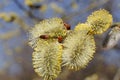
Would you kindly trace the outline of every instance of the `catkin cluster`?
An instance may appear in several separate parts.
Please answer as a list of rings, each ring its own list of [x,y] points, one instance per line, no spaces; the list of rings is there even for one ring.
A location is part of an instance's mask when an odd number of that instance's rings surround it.
[[[34,27],[29,31],[29,45],[34,49],[33,56],[33,66],[35,70],[36,73],[42,77],[43,77],[44,80],[52,80],[56,78],[60,74],[62,66],[63,67],[67,67],[68,69],[79,70],[82,68],[84,68],[90,61],[92,59],[95,52],[95,46],[94,35],[97,34],[101,34],[109,28],[112,23],[112,15],[107,11],[103,9],[101,9],[99,10],[94,12],[89,16],[88,17],[86,22],[84,23],[79,23],[77,26],[76,25],[74,30],[69,30],[71,26],[63,22],[64,21],[60,18],[53,18],[47,19],[42,21]]]

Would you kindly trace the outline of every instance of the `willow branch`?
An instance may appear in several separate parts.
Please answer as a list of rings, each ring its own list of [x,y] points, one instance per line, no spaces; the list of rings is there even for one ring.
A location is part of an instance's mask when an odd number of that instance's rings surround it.
[[[29,17],[38,21],[39,21],[43,20],[33,15],[31,11],[26,9],[27,8],[23,7],[22,3],[21,5],[20,2],[18,0],[14,0],[14,1],[18,7],[19,8],[26,13]]]

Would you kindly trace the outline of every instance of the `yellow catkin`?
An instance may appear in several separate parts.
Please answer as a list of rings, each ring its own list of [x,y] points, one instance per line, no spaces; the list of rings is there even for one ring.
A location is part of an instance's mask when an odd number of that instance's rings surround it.
[[[94,34],[101,34],[109,28],[112,23],[113,19],[112,21],[112,16],[113,15],[109,14],[109,12],[103,9],[99,9],[101,10],[98,10],[94,12],[89,16],[88,15],[87,22],[86,23],[90,25],[91,25],[91,32]]]
[[[69,35],[66,39],[64,45],[65,48],[63,52],[63,62],[64,66],[66,66],[70,69],[76,70],[80,70],[80,69],[85,67],[90,61],[92,58],[95,51],[95,43],[94,39],[92,35],[87,35],[87,31],[82,31],[82,30],[79,32],[74,32]]]
[[[40,36],[41,35],[49,35],[50,37],[54,37],[55,38],[59,36],[65,37],[67,35],[67,31],[65,27],[64,28],[64,24],[62,20],[63,19],[57,18],[53,18],[49,19],[46,19],[40,22],[39,24],[35,25],[36,26],[32,28],[29,32],[29,34],[30,46],[35,46],[33,45],[37,43],[36,42]]]
[[[61,66],[62,56],[61,58],[62,54],[62,46],[56,42],[52,42],[47,44],[46,43],[42,43],[45,45],[41,46],[42,48],[38,51],[33,52],[33,60],[32,58],[33,62],[33,66],[35,70],[35,71],[39,76],[43,77],[44,80],[52,80],[54,79],[60,74],[61,70]]]

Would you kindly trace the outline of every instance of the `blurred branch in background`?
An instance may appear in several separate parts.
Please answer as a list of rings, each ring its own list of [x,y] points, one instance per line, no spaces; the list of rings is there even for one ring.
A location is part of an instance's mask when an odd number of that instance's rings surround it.
[[[43,20],[41,19],[40,18],[35,16],[32,12],[31,10],[27,10],[23,5],[24,4],[21,4],[18,0],[14,0],[15,3],[18,7],[19,8],[22,10],[24,11],[22,12],[24,12],[31,18],[38,21],[39,21]]]
[[[119,68],[115,75],[115,76],[113,80],[120,80],[120,68]]]
[[[14,31],[10,31],[6,33],[2,34],[0,34],[0,39],[4,40],[8,40],[16,36],[19,36],[20,35],[20,31],[18,30],[12,30]]]

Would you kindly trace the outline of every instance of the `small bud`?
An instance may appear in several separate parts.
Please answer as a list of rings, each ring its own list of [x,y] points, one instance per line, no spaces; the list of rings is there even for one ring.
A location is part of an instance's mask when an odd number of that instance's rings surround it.
[[[120,39],[120,26],[116,25],[118,26],[113,27],[109,33],[107,35],[103,43],[104,50],[105,49],[110,49],[117,45],[117,44]]]
[[[69,24],[65,23],[64,23],[65,28],[68,30],[70,30],[70,26],[71,27]]]
[[[47,39],[51,36],[47,35],[41,35],[40,38],[43,39]]]
[[[58,42],[61,43],[63,42],[63,39],[60,35],[58,38]]]

